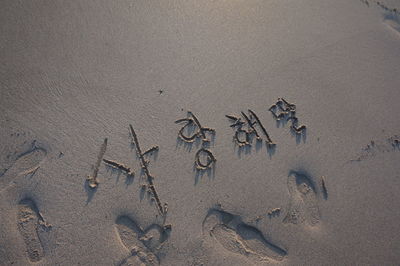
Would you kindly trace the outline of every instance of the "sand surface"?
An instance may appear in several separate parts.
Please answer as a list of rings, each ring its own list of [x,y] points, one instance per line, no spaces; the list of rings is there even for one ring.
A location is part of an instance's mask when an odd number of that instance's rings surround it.
[[[400,146],[399,142],[400,130],[400,1],[340,0],[198,1],[26,1],[2,0],[0,7],[0,265],[343,265],[398,265],[400,261]]]

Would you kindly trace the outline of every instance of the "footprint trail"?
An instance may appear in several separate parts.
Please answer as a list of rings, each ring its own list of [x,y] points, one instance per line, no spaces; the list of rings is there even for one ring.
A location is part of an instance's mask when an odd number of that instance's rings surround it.
[[[40,240],[39,235],[40,226],[48,227],[42,216],[37,208],[35,203],[29,199],[25,199],[20,202],[18,206],[17,223],[18,229],[24,241],[26,246],[26,250],[28,258],[31,262],[39,262],[44,256],[44,252],[42,244]]]
[[[227,250],[231,252],[245,256],[256,261],[263,261],[271,260],[282,261],[288,253],[284,249],[268,241],[260,231],[256,228],[247,224],[243,223],[240,217],[217,209],[211,209],[203,223],[203,233],[212,237]]]

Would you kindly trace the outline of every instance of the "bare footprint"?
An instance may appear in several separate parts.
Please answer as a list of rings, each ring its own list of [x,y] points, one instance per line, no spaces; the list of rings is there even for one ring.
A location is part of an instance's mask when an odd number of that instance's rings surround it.
[[[240,217],[217,209],[211,209],[209,212],[203,223],[203,233],[208,234],[216,240],[227,250],[247,257],[256,261],[266,261],[271,259],[279,261],[284,259],[287,254],[285,250],[268,241],[258,229],[252,226],[243,223]]]
[[[168,233],[166,229],[156,224],[151,225],[145,230],[140,227],[135,221],[130,218],[126,216],[121,216],[117,218],[116,224],[116,228],[120,239],[123,245],[131,252],[131,256],[123,260],[120,265],[138,265],[132,262],[138,260],[146,265],[159,265],[159,260],[156,255],[156,251],[161,247],[164,242],[168,237]]]
[[[0,191],[8,187],[8,186],[16,176],[22,174],[26,175],[34,173],[39,167],[41,162],[47,154],[47,152],[44,148],[36,147],[35,142],[33,142],[32,147],[28,150],[18,155],[16,159],[9,168],[4,171],[0,176]]]
[[[320,211],[318,205],[318,201],[317,194],[316,185],[311,178],[307,174],[294,171],[290,171],[288,178],[288,188],[290,196],[290,201],[289,205],[287,209],[287,214],[283,220],[284,223],[288,223],[297,224],[306,223],[314,227],[320,220]]]
[[[50,227],[44,220],[42,216],[37,208],[35,203],[30,199],[25,199],[20,202],[18,206],[17,223],[18,229],[25,243],[28,257],[31,262],[37,262],[41,260],[44,256],[44,252],[42,244],[39,235],[39,231],[42,225],[44,227]]]

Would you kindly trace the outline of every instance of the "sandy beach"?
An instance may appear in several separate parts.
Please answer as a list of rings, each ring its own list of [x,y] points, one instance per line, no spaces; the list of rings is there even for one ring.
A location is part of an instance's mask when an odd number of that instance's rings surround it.
[[[368,265],[400,265],[400,120],[400,1],[345,0],[193,1],[25,1],[3,0],[0,7],[0,265]]]

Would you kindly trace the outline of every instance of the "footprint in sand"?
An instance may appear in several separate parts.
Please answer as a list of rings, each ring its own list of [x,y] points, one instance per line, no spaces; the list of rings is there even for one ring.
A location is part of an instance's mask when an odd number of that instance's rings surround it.
[[[31,262],[37,262],[41,260],[44,256],[44,252],[42,244],[39,235],[39,230],[41,230],[50,227],[44,220],[37,207],[35,203],[30,199],[24,199],[18,204],[17,225],[18,229],[25,243],[28,257]]]
[[[288,177],[288,188],[290,196],[290,200],[289,205],[287,209],[287,213],[282,222],[287,223],[297,224],[306,223],[311,226],[315,226],[320,220],[320,211],[318,205],[317,189],[316,184],[310,176],[306,174],[301,172],[291,171]]]
[[[8,187],[15,177],[21,174],[25,175],[32,174],[39,168],[40,164],[47,155],[47,151],[45,149],[36,146],[34,141],[31,148],[26,151],[20,153],[16,158],[9,168],[4,170],[4,171],[0,176],[0,192]]]
[[[156,254],[157,251],[162,245],[168,237],[168,229],[164,228],[157,224],[153,224],[144,230],[132,219],[126,216],[119,216],[116,221],[116,229],[123,245],[131,252],[131,256],[123,260],[119,265],[138,265],[138,262],[142,263],[145,265],[159,265],[159,260]]]
[[[243,255],[255,261],[262,261],[273,260],[280,261],[284,259],[287,254],[285,250],[268,241],[258,229],[252,226],[243,223],[240,217],[221,210],[214,209],[210,210],[203,223],[203,233],[212,237],[227,250],[231,252]]]

